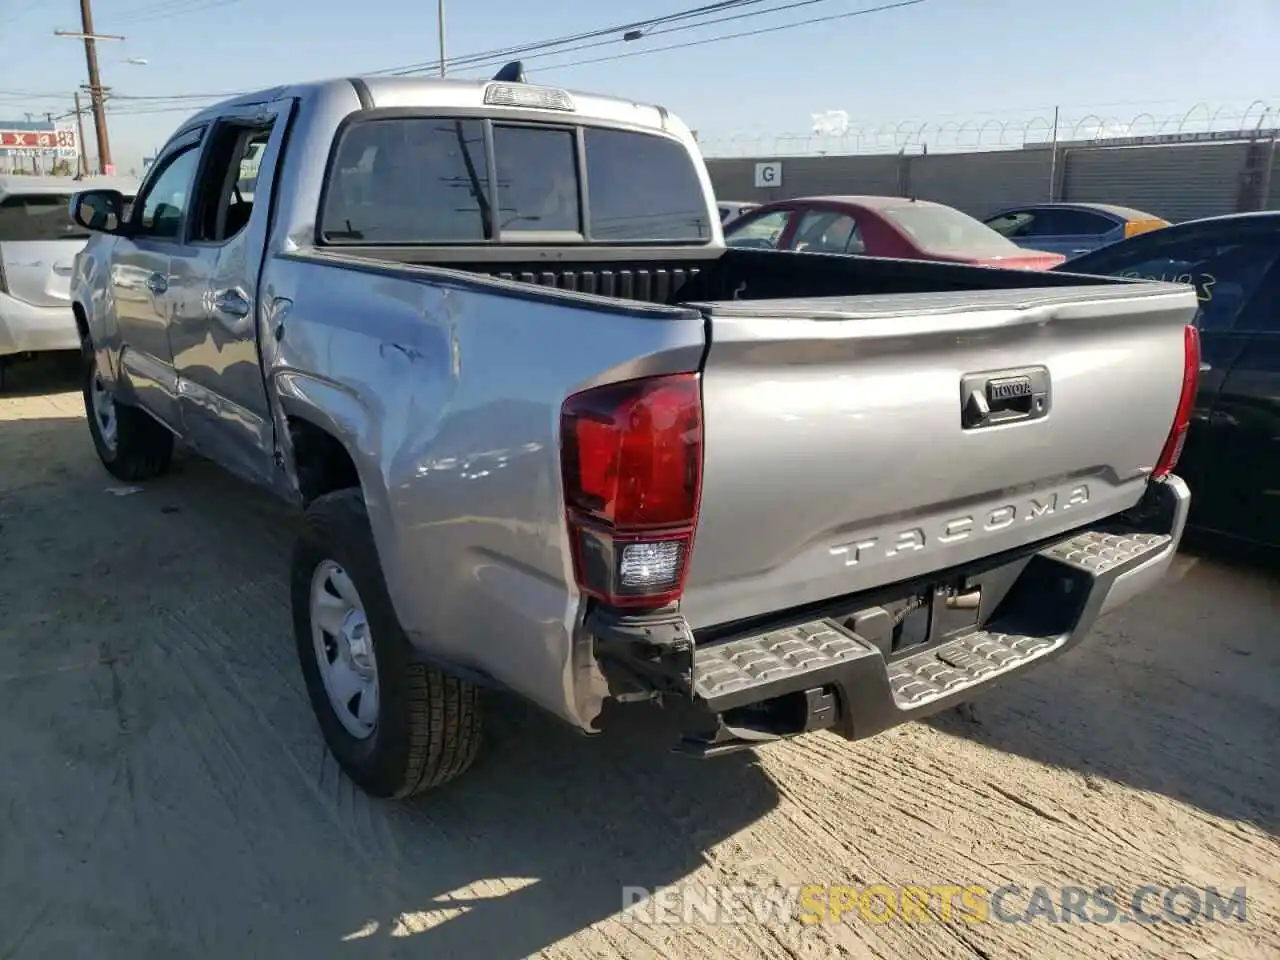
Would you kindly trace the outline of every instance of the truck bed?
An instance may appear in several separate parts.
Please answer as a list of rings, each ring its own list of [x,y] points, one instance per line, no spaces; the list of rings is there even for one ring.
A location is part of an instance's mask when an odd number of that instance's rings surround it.
[[[1127,281],[1084,277],[1067,273],[997,269],[949,263],[728,248],[709,255],[697,249],[628,250],[588,248],[567,257],[564,249],[523,250],[515,247],[486,251],[482,260],[464,248],[434,251],[388,249],[379,251],[376,258],[421,266],[433,266],[549,288],[671,306],[688,301],[746,300],[935,292],[1074,287]],[[343,250],[345,254],[361,255],[354,250]]]

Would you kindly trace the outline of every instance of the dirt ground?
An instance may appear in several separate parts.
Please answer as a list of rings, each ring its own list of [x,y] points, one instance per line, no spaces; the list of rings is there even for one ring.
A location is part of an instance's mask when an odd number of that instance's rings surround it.
[[[854,745],[825,734],[707,762],[668,754],[668,731],[645,709],[612,716],[608,736],[585,739],[520,704],[493,697],[487,745],[474,771],[454,785],[405,806],[369,801],[340,776],[321,745],[298,674],[287,609],[286,566],[293,521],[273,503],[190,457],[170,477],[125,495],[95,462],[74,383],[45,372],[0,398],[0,918],[0,958],[354,957],[491,958],[928,958],[1259,958],[1280,956],[1280,583],[1274,573],[1185,554],[1165,585],[1106,619],[1083,648],[982,698],[973,717],[950,714]],[[841,884],[1111,885],[1128,892],[1145,884],[1248,887],[1247,919],[1192,924],[906,923],[642,925],[621,913],[623,886]]]

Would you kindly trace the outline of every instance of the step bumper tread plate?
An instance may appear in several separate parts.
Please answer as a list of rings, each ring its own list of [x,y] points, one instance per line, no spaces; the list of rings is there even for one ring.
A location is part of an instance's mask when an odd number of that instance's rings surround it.
[[[850,725],[868,733],[955,702],[962,694],[1072,645],[1091,628],[1103,598],[1116,578],[1158,556],[1173,544],[1174,538],[1167,534],[1089,530],[1044,548],[1038,555],[1092,581],[1092,591],[1101,594],[1072,630],[1046,635],[1016,632],[1006,623],[994,624],[911,655],[887,661],[876,647],[832,620],[822,619],[694,649],[694,692],[707,708],[721,712],[794,692],[831,686],[839,690],[846,736]]]

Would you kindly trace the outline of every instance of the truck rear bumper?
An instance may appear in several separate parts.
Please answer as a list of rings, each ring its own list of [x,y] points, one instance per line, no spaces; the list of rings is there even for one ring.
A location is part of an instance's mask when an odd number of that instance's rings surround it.
[[[1187,516],[1190,494],[1182,480],[1172,477],[1151,485],[1147,497],[1136,509],[987,568],[988,583],[997,584],[979,622],[915,647],[887,651],[884,639],[865,636],[853,628],[854,618],[837,611],[704,644],[690,643],[690,687],[698,721],[681,745],[683,750],[704,756],[755,745],[760,742],[828,727],[853,740],[867,737],[904,722],[930,715],[973,697],[980,690],[1060,654],[1082,641],[1100,616],[1161,581],[1175,554]]]

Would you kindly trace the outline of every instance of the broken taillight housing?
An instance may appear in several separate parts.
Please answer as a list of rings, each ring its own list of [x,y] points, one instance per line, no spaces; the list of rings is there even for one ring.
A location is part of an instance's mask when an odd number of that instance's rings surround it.
[[[1200,370],[1200,344],[1197,327],[1188,324],[1184,330],[1184,365],[1181,390],[1174,421],[1159,458],[1151,473],[1151,478],[1160,479],[1169,475],[1176,465],[1183,449],[1195,404]]]
[[[680,598],[690,558],[700,496],[703,438],[700,384],[696,374],[684,373],[622,382],[594,388],[567,398],[561,410],[561,460],[564,494],[575,578],[581,590],[614,606],[664,606]]]

